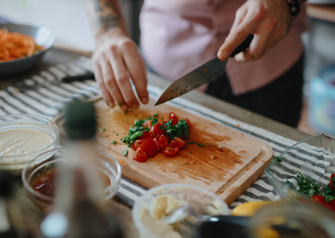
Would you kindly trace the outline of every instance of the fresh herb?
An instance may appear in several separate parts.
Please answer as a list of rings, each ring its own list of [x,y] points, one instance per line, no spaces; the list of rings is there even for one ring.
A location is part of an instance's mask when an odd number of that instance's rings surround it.
[[[105,135],[106,139],[108,136],[109,135]]]
[[[238,161],[234,160],[235,163]]]
[[[171,139],[175,139],[173,138],[178,137],[180,138],[186,136],[184,137],[188,137],[189,135],[189,128],[187,122],[181,118],[176,125],[172,125],[172,120],[169,121],[165,123],[163,123],[165,127],[166,133],[166,137],[170,138]]]
[[[110,143],[110,144],[115,145],[117,142],[115,140]]]
[[[298,192],[302,193],[310,197],[311,197],[314,195],[320,194],[319,193],[320,187],[321,186],[312,181],[312,180],[305,177],[298,171],[295,171],[298,173],[297,177],[299,180],[298,184],[299,188]]]
[[[189,154],[192,154],[192,152],[189,152]]]
[[[335,189],[331,186],[334,185],[335,179],[335,178],[333,175],[330,179],[330,183],[325,187],[324,188],[322,193],[322,196],[326,197],[325,198],[326,202],[328,202],[335,199]]]
[[[121,139],[122,142],[129,145],[127,146],[130,147],[132,143],[134,143],[137,139],[139,137],[143,135],[143,133],[150,130],[151,129],[143,125],[144,122],[152,120],[157,119],[158,115],[159,114],[156,114],[151,117],[149,117],[145,119],[138,119],[140,120],[135,119],[133,126],[129,128],[128,133],[128,135],[124,138]],[[119,135],[117,134],[116,134],[117,136]]]
[[[103,132],[107,129],[103,128]]]
[[[123,150],[122,153],[122,155],[128,157],[128,150]]]
[[[275,159],[277,163],[281,163],[282,161],[283,160],[278,157],[275,158]]]
[[[202,144],[195,142],[189,142],[186,144],[194,144],[200,147],[205,147],[205,144],[204,143]]]
[[[118,136],[118,134],[115,135]]]

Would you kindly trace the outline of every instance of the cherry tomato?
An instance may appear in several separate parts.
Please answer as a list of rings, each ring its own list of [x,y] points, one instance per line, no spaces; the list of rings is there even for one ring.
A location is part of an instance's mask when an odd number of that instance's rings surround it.
[[[143,141],[143,139],[141,140],[136,140],[135,143],[132,143],[131,146],[135,151],[137,150]]]
[[[319,195],[313,195],[312,198],[312,200],[320,204],[326,203],[325,202],[325,198],[323,196]]]
[[[173,120],[172,121],[172,125],[174,125],[178,124],[178,119],[174,112],[171,112],[169,116],[169,121]]]
[[[133,159],[140,162],[144,162],[148,157],[148,155],[139,147],[135,152],[133,155],[132,159]]]
[[[146,126],[149,130],[151,127],[151,122],[153,121],[150,120],[148,121],[147,121],[142,124],[145,129]]]
[[[167,144],[167,137],[166,139],[165,135],[161,135],[159,138],[158,142],[161,149],[162,149],[166,148]]]
[[[180,149],[181,148],[185,145],[185,142],[179,138],[177,136],[175,139],[171,140],[171,141],[168,145],[169,147],[178,148]]]
[[[149,131],[143,131],[143,134],[139,137],[137,137],[141,140],[145,139],[150,138],[150,134]]]
[[[177,148],[175,148],[167,146],[166,148],[162,149],[162,152],[166,155],[171,156],[176,155],[179,151],[179,149]]]
[[[150,157],[154,157],[156,155],[157,149],[156,143],[150,138],[148,138],[144,140],[143,141],[140,146],[141,149]]]
[[[160,149],[160,148],[157,138],[154,138],[153,141],[153,143],[154,141],[157,147],[157,151],[161,150]]]
[[[153,126],[151,129],[152,132],[156,134],[160,135],[164,134],[165,136],[166,131],[164,130],[165,128],[166,127],[162,124],[164,123],[159,122],[161,123],[158,123],[154,125]],[[159,128],[161,127],[164,128],[164,129]]]
[[[183,119],[187,122],[188,126],[189,130],[191,126],[190,123],[190,122],[188,118]]]

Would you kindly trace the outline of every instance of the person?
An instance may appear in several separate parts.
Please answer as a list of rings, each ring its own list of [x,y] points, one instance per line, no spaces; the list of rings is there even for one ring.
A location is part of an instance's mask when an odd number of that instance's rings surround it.
[[[145,0],[140,15],[141,40],[140,45],[144,61],[136,45],[126,33],[125,25],[118,0],[84,0],[87,11],[91,22],[96,43],[96,48],[92,58],[94,71],[96,79],[104,99],[111,108],[119,104],[124,112],[131,108],[138,109],[141,101],[144,105],[149,101],[147,88],[146,65],[156,73],[170,80],[175,80],[217,55],[220,60],[227,60],[234,49],[251,33],[255,35],[247,50],[230,59],[222,76],[199,90],[216,97],[291,126],[296,127],[299,120],[302,106],[303,64],[303,47],[300,36],[306,27],[306,15],[302,5],[306,0],[149,0]],[[129,76],[133,83],[140,101],[138,101],[133,91]],[[294,19],[299,12],[298,18]]]

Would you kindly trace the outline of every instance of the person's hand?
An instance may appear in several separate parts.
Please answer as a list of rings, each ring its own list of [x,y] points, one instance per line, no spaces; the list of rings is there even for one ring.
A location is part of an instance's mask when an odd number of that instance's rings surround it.
[[[93,67],[96,79],[104,99],[109,106],[113,108],[115,105],[119,105],[123,111],[126,111],[130,108],[137,109],[139,108],[139,102],[135,96],[129,77],[130,76],[137,92],[137,94],[142,103],[146,104],[148,101],[147,82],[145,64],[138,50],[136,45],[124,32],[121,28],[115,28],[97,39],[97,47],[93,55]]]
[[[229,34],[225,41],[220,48],[218,52],[218,56],[220,60],[226,60],[238,45],[242,43],[250,33],[254,33],[254,38],[246,51],[240,53],[235,56],[236,61],[241,62],[256,60],[260,58],[272,47],[285,37],[289,30],[291,25],[291,17],[288,3],[284,0],[248,0],[237,10],[234,22]]]

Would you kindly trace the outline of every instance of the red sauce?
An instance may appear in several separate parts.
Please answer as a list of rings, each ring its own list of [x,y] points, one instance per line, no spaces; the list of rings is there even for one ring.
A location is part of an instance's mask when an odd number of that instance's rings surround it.
[[[60,169],[53,169],[48,172],[44,174],[37,179],[33,185],[33,189],[38,192],[44,195],[49,197],[53,197],[54,196],[55,188],[55,184],[56,178],[60,171]],[[109,178],[105,173],[101,172],[103,185],[104,188],[108,187],[111,183],[110,179]]]

